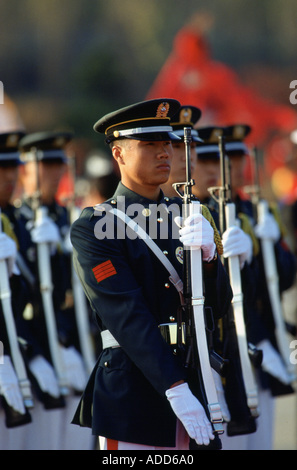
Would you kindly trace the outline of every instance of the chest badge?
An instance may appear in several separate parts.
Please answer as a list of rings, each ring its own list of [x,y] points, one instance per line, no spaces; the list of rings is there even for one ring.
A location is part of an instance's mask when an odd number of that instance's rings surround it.
[[[175,253],[177,259],[182,265],[183,263],[183,246],[182,248],[181,246],[176,248]]]

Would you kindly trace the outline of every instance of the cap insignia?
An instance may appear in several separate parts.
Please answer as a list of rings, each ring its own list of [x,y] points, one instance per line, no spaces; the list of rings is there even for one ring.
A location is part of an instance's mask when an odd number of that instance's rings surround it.
[[[12,134],[8,136],[6,144],[7,147],[14,147],[16,146],[18,142],[18,138],[17,134]]]
[[[234,129],[233,137],[236,139],[242,139],[244,137],[245,133],[245,128],[243,126],[237,125],[239,126],[235,126]]]
[[[189,123],[191,122],[192,114],[192,110],[189,108],[185,108],[181,110],[180,115],[180,122]]]
[[[59,137],[55,139],[53,143],[54,148],[55,147],[59,147],[58,148],[63,146],[65,142],[65,141],[64,137]]]
[[[165,102],[164,102],[160,104],[159,105],[157,109],[156,117],[159,118],[166,118],[169,110],[169,103]]]
[[[216,142],[218,141],[218,137],[222,135],[223,134],[223,130],[218,128],[215,128],[212,132],[209,140],[211,141],[209,142]]]

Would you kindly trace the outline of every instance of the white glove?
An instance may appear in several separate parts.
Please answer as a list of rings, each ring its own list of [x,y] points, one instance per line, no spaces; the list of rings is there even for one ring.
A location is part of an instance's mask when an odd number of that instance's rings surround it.
[[[57,226],[50,217],[44,216],[36,221],[32,230],[31,231],[31,238],[34,243],[49,243],[53,245],[57,245],[60,241],[60,235],[59,230]]]
[[[204,409],[200,403],[190,390],[187,383],[182,384],[167,390],[165,393],[176,416],[182,423],[190,437],[196,441],[198,445],[208,445],[214,437],[211,425],[204,410]]]
[[[223,386],[221,378],[219,374],[214,370],[212,370],[216,389],[218,398],[218,402],[219,402],[224,422],[229,422],[231,419],[230,413],[225,399],[225,395]]]
[[[8,405],[21,414],[25,414],[26,412],[22,396],[19,386],[17,377],[11,361],[9,356],[4,355],[3,359],[3,363],[0,363],[0,394],[3,395]]]
[[[263,354],[262,364],[261,365],[263,370],[271,375],[276,378],[284,384],[288,385],[291,381],[280,356],[278,352],[274,348],[268,340],[262,340],[257,346],[258,349],[262,350]]]
[[[252,240],[250,236],[245,233],[242,229],[236,226],[232,226],[227,229],[223,234],[222,238],[222,242],[224,251],[223,254],[224,258],[227,258],[235,256],[239,256],[240,268],[242,269],[246,261],[249,264],[252,260],[253,253],[253,249]]]
[[[87,379],[85,370],[82,358],[78,351],[73,347],[69,347],[67,348],[61,347],[62,359],[65,370],[66,378],[67,382],[74,390],[79,391],[84,390],[86,383]]]
[[[66,253],[72,253],[73,251],[73,246],[71,242],[70,233],[70,227],[69,229],[64,237],[63,242],[63,251]]]
[[[210,261],[215,256],[216,246],[214,240],[214,231],[210,223],[205,219],[201,213],[197,213],[190,216],[185,219],[183,228],[181,228],[180,232],[180,241],[183,243],[184,247],[190,247],[194,249],[202,249],[202,257],[204,261]],[[177,225],[181,225],[180,223],[182,219],[178,216],[175,220]]]
[[[14,240],[4,233],[0,233],[0,260],[7,260],[8,271],[9,277],[13,273],[17,252],[17,248],[16,244]]]
[[[36,379],[42,391],[47,393],[52,396],[57,398],[60,394],[59,389],[58,382],[54,372],[53,368],[44,357],[38,355],[32,359],[29,363],[29,368],[32,373]]]
[[[278,241],[280,237],[280,231],[279,226],[272,214],[271,215],[268,211],[261,222],[255,225],[254,230],[255,233],[258,238],[263,239],[269,239],[273,241],[274,243]]]

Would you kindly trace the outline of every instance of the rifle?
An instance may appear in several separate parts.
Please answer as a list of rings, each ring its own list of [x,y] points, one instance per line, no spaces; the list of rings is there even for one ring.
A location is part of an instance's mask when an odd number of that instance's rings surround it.
[[[275,325],[275,332],[277,344],[282,359],[290,379],[290,384],[296,380],[296,374],[294,365],[289,361],[290,353],[290,348],[287,334],[287,330],[279,286],[279,279],[276,258],[273,241],[268,238],[261,238],[260,243],[262,255],[264,270],[269,297]],[[261,194],[259,180],[259,169],[257,149],[256,148],[251,152],[254,184],[244,188],[250,194],[254,210],[255,220],[259,223],[263,222],[269,212],[269,206],[267,201],[261,198]]]
[[[17,411],[10,408],[3,398],[3,403],[6,416],[6,426],[10,428],[26,424],[31,422],[31,417],[28,410],[34,407],[30,383],[27,376],[26,369],[18,341],[17,332],[15,325],[14,316],[11,301],[11,292],[6,262],[5,260],[0,260],[0,294],[2,309],[6,327],[10,349],[12,360],[17,377],[26,410],[25,414],[18,413]],[[2,231],[1,208],[0,210],[0,233]]]
[[[183,290],[184,306],[184,310],[186,317],[186,343],[188,348],[185,367],[189,367],[190,357],[197,372],[201,386],[205,391],[208,410],[214,433],[219,434],[224,433],[222,424],[223,420],[220,406],[219,404],[210,361],[209,351],[207,342],[206,329],[204,314],[204,297],[203,284],[202,261],[201,250],[191,248],[187,249],[184,248],[183,262],[184,276],[184,286]],[[184,137],[186,157],[186,182],[182,183],[175,183],[174,187],[183,200],[183,221],[190,215],[202,212],[199,200],[193,200],[192,187],[195,183],[191,177],[190,158],[191,127],[184,127]],[[184,189],[183,195],[179,189],[182,185]]]
[[[38,243],[36,248],[37,250],[37,257],[40,289],[45,319],[51,359],[56,373],[60,390],[61,398],[69,394],[68,386],[65,379],[59,342],[58,337],[56,321],[52,295],[53,291],[52,277],[51,272],[51,263],[50,248],[48,243]],[[40,220],[46,216],[48,212],[46,207],[41,206],[40,201],[39,176],[38,161],[38,149],[33,149],[35,157],[36,168],[37,188],[35,194],[34,203],[35,221]],[[60,401],[63,407],[63,400],[57,400],[53,399],[53,401]]]
[[[95,364],[95,360],[94,351],[91,345],[91,335],[88,314],[87,300],[80,281],[74,267],[72,255],[71,258],[71,263],[72,285],[74,300],[74,307],[77,327],[82,355],[87,372],[91,374]],[[74,196],[70,202],[69,213],[70,225],[72,225],[79,216],[80,210],[75,204],[75,191]],[[73,156],[70,160],[70,168],[73,176],[74,186],[75,184],[75,177],[76,173],[75,168],[75,157]]]
[[[239,258],[239,256],[229,257],[227,264],[233,294],[232,307],[235,325],[240,360],[243,379],[247,403],[249,409],[253,417],[259,416],[258,407],[258,398],[257,387],[251,365],[249,346],[246,336],[246,331],[244,317],[243,299]],[[229,160],[225,154],[224,137],[219,135],[220,164],[221,178],[221,186],[209,188],[209,192],[219,205],[219,210],[220,230],[222,234],[230,227],[237,225],[236,218],[236,210],[235,205],[231,200],[231,194],[230,173]],[[219,191],[219,197],[215,196],[215,191]]]

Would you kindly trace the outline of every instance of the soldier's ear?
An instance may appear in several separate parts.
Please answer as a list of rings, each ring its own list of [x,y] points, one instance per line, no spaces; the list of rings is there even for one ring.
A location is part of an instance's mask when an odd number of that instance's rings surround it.
[[[123,151],[123,150],[122,146],[115,144],[112,148],[112,153],[113,157],[117,162],[120,165],[124,164]]]

